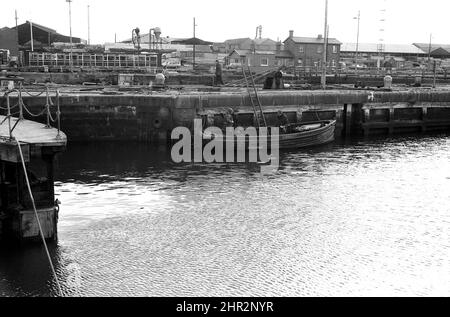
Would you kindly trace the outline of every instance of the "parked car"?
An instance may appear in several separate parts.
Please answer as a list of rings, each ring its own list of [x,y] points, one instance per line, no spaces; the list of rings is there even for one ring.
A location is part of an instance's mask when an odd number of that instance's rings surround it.
[[[353,70],[358,69],[366,69],[368,68],[367,65],[361,64],[353,64],[348,67],[348,68]]]
[[[225,67],[228,69],[237,69],[242,67],[242,64],[238,63],[231,63]]]
[[[176,58],[169,58],[162,62],[162,66],[163,66],[169,69],[174,69],[178,68],[182,66],[181,61],[180,59]]]

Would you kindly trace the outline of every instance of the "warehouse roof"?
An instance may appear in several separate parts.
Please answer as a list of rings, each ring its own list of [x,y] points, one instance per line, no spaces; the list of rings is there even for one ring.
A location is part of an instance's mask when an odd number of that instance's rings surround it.
[[[43,26],[34,22],[31,22],[33,27],[34,28],[38,28],[46,32],[53,34],[57,33],[57,31],[53,29]],[[22,26],[25,25],[30,24],[30,21],[26,21],[26,22],[18,26]],[[13,27],[14,30],[17,27]]]
[[[443,50],[447,52],[448,53],[450,53],[450,45],[448,44],[431,44],[431,52],[433,52],[439,50]],[[430,44],[422,43],[414,43],[413,45],[419,48],[425,52],[428,53],[430,50]]]
[[[411,44],[384,44],[383,53],[399,54],[426,54],[423,50]],[[358,50],[359,52],[374,53],[379,53],[379,44],[375,43],[359,43]],[[341,47],[341,52],[356,52],[356,43],[343,43]]]

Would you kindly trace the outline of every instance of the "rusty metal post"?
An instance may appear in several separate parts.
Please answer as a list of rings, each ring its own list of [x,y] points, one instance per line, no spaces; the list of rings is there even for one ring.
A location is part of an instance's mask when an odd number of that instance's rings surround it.
[[[60,117],[61,113],[60,108],[60,96],[58,88],[56,91],[56,95],[57,113],[57,130],[58,128],[57,138],[60,138],[60,129],[61,131],[60,122]]]
[[[46,101],[47,117],[47,123],[46,127],[49,128],[50,128],[51,124],[50,126],[50,111],[49,94],[49,90],[47,85],[46,88]]]
[[[11,121],[11,113],[10,104],[10,100],[9,91],[7,94],[7,113],[9,132],[10,141],[12,140],[12,136]]]
[[[19,120],[23,120],[24,119],[23,110],[23,105],[22,92],[23,86],[21,81],[19,84],[18,100],[19,108]]]

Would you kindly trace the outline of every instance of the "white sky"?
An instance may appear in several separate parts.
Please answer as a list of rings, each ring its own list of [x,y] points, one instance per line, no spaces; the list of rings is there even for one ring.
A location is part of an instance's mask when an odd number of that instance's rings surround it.
[[[119,42],[131,37],[131,30],[136,27],[140,27],[142,33],[147,33],[150,28],[161,27],[164,36],[177,37],[193,37],[193,17],[197,17],[197,37],[210,41],[222,41],[226,39],[244,37],[254,38],[257,25],[263,25],[263,37],[285,40],[290,29],[294,29],[297,36],[316,36],[324,32],[324,0],[169,0],[165,1],[141,0],[72,0],[72,20],[73,36],[88,39],[87,4],[91,9],[91,42],[102,44],[106,42],[113,42],[115,33]],[[361,9],[361,25],[360,42],[369,43],[378,43],[381,37],[387,43],[410,44],[414,42],[429,43],[430,34],[433,34],[433,43],[450,44],[449,19],[450,0],[329,0],[329,14],[330,36],[335,37],[342,42],[356,42],[357,21],[353,19]],[[63,34],[69,35],[69,16],[68,3],[64,0],[1,0],[0,11],[0,26],[15,26],[14,9],[18,10],[19,24],[30,19],[35,22],[54,29]],[[384,26],[383,26],[381,9],[386,9]],[[381,28],[386,29],[382,36]]]

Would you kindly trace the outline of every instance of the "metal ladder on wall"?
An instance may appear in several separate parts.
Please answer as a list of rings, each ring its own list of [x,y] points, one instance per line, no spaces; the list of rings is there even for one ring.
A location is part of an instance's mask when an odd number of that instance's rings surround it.
[[[251,71],[250,66],[247,66],[248,74],[246,72],[245,66],[243,66],[242,69],[244,77],[247,90],[251,103],[254,113],[257,124],[258,130],[262,126],[267,128],[267,124],[260,100],[255,84],[253,75]],[[259,115],[258,113],[257,106],[259,109]],[[248,82],[250,77],[250,83]],[[251,83],[251,88],[250,86]]]

